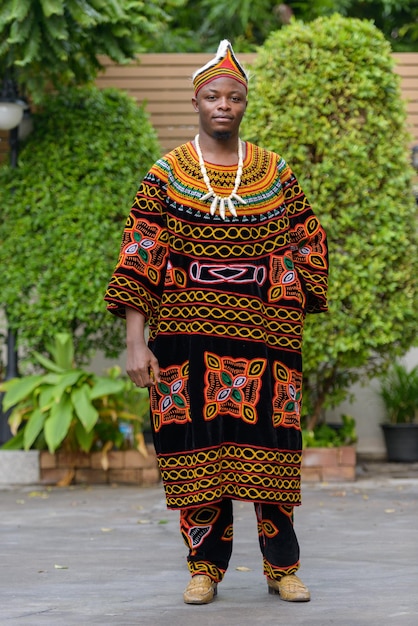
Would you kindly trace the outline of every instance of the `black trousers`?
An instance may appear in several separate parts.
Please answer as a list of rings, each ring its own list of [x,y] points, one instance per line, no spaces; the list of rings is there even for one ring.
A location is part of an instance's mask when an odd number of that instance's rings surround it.
[[[196,508],[184,509],[180,510],[180,527],[182,535],[189,552],[187,559],[189,570],[192,576],[199,574],[205,574],[217,583],[221,581],[227,569],[232,552],[233,538],[233,504],[231,499],[225,499],[221,502]],[[291,574],[297,571],[299,567],[299,546],[293,525],[293,506],[272,504],[254,503],[257,523],[259,543],[263,559],[263,570],[265,575],[272,579],[279,579],[284,575]]]

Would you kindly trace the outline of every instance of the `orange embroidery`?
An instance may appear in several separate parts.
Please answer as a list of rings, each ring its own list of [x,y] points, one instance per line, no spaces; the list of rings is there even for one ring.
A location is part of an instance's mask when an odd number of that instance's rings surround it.
[[[257,359],[250,361],[246,359],[233,359],[229,357],[219,357],[213,353],[205,352],[205,362],[207,369],[205,376],[205,395],[204,418],[208,421],[216,418],[219,414],[228,413],[237,418],[241,418],[246,423],[254,424],[258,421],[256,407],[259,400],[261,385],[261,377],[266,367],[267,361],[263,359]]]
[[[302,376],[301,372],[287,368],[283,363],[276,361],[273,367],[274,377],[276,381],[274,390],[273,407],[273,425],[276,427],[280,426],[292,428],[300,429],[300,413],[302,398]]]
[[[161,369],[161,381],[151,388],[150,397],[154,427],[157,433],[164,425],[172,423],[183,424],[191,421],[189,395],[187,391],[186,382],[188,378],[189,368],[189,363],[187,362],[180,366],[175,366],[165,369]]]
[[[165,261],[167,253],[167,234],[165,230],[154,224],[152,224],[146,220],[134,220],[131,215],[127,222],[123,236],[121,251],[118,263],[120,267],[133,268],[141,275],[147,277],[153,284],[158,284],[161,279],[161,270],[165,265]]]
[[[269,290],[269,301],[274,302],[280,300],[297,300],[301,301],[302,295],[302,291],[299,278],[293,261],[291,252],[287,252],[282,256],[271,256],[270,277],[271,286]]]

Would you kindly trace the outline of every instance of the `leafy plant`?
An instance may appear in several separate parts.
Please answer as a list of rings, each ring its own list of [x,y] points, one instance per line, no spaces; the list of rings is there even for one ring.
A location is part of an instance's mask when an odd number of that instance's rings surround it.
[[[9,449],[47,449],[52,453],[59,448],[68,451],[80,451],[88,452],[93,449],[121,448],[127,445],[120,426],[128,421],[132,424],[138,449],[143,448],[142,425],[148,411],[148,394],[146,390],[137,388],[127,379],[121,377],[119,368],[113,368],[107,376],[100,376],[74,366],[74,348],[71,336],[65,333],[57,333],[55,343],[49,349],[52,359],[35,352],[36,361],[47,371],[15,379],[0,384],[0,391],[5,392],[3,399],[3,410],[12,409],[9,422],[14,437],[2,447]]]
[[[59,90],[64,85],[80,85],[92,81],[103,66],[101,55],[105,55],[119,63],[135,58],[135,54],[152,44],[156,36],[165,26],[170,18],[164,10],[164,4],[171,4],[160,0],[152,2],[124,0],[114,0],[107,2],[100,0],[2,0],[0,15],[0,68],[2,77],[9,71],[13,74],[22,89],[28,91],[34,100],[41,100],[49,83]]]
[[[115,262],[115,252],[120,246],[120,233],[141,178],[161,153],[155,132],[144,109],[124,93],[115,89],[99,90],[95,87],[64,90],[61,94],[50,95],[34,118],[34,130],[21,151],[18,170],[5,166],[0,167],[0,263],[2,279],[0,294],[0,307],[6,311],[8,324],[18,335],[20,351],[35,350],[42,353],[50,337],[51,327],[57,332],[72,332],[79,361],[87,362],[99,344],[111,358],[123,351],[125,327],[106,312],[103,296]]]
[[[343,414],[341,417],[342,423],[338,425],[330,425],[325,422],[317,425],[313,430],[302,429],[303,447],[334,447],[351,445],[357,442],[356,424],[354,418],[351,416]]]
[[[284,3],[276,0],[202,0],[198,3],[194,0],[179,0],[164,4],[165,10],[169,13],[171,20],[153,40],[151,51],[156,52],[213,52],[221,39],[226,36],[233,42],[235,51],[250,51],[263,44],[270,34],[294,19],[307,23],[319,17],[329,16],[338,13],[346,17],[357,18],[373,22],[384,34],[396,51],[418,51],[417,0],[288,0]]]
[[[386,416],[390,424],[400,424],[418,422],[418,365],[408,371],[406,367],[399,363],[395,363],[390,368],[381,378],[381,382],[380,397],[382,398],[386,411]]]
[[[335,16],[318,19],[306,25],[294,23],[273,34],[259,50],[252,72],[245,132],[247,138],[284,155],[294,171],[328,234],[330,253],[330,311],[327,315],[307,316],[304,338],[304,415],[309,417],[307,426],[310,431],[318,424],[326,409],[337,406],[349,393],[351,385],[359,379],[363,382],[385,370],[394,357],[405,353],[416,341],[416,312],[418,308],[417,278],[418,273],[417,206],[412,191],[413,171],[410,164],[409,137],[406,130],[406,113],[399,86],[399,77],[394,73],[391,51],[382,34],[369,22]]]

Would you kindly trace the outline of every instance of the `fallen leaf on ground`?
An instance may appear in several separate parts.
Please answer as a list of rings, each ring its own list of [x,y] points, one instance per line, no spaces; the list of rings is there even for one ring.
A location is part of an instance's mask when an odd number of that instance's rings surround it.
[[[251,571],[251,569],[247,567],[243,566],[240,566],[236,567],[237,572],[238,571],[245,572]]]
[[[68,569],[68,566],[56,564],[54,566],[55,569]]]
[[[28,494],[30,498],[31,497],[39,497],[43,499],[45,499],[49,498],[49,496],[46,492],[38,491],[33,491]]]

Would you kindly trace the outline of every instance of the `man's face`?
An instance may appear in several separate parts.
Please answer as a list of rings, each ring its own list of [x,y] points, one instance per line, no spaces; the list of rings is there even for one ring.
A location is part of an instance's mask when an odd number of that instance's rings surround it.
[[[247,103],[246,90],[242,84],[232,78],[224,77],[220,77],[201,88],[196,97],[192,99],[193,106],[199,114],[200,128],[200,132],[203,132],[212,137],[225,137],[237,135],[241,121],[245,112]]]

